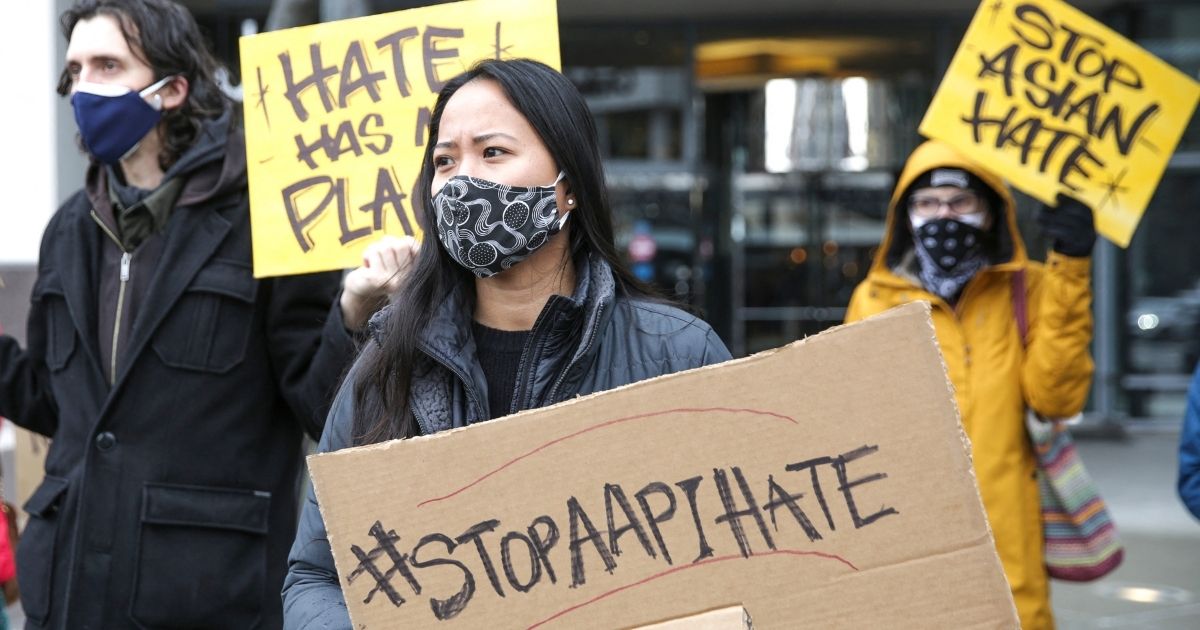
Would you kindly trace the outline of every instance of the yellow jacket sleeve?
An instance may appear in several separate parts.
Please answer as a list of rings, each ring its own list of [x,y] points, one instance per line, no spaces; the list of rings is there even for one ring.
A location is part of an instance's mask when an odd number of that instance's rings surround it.
[[[1044,267],[1030,269],[1041,273],[1029,273],[1028,298],[1029,330],[1021,377],[1023,395],[1028,406],[1045,418],[1065,418],[1079,413],[1085,405],[1094,369],[1089,347],[1092,338],[1093,322],[1091,309],[1090,258],[1074,258],[1051,252]]]

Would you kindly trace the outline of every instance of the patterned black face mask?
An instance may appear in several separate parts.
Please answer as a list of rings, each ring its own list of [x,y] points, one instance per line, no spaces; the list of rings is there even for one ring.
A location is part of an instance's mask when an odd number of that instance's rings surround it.
[[[555,181],[548,186],[514,187],[467,176],[453,176],[432,199],[437,218],[436,227],[440,243],[454,260],[480,278],[486,278],[509,268],[531,255],[562,229],[570,213],[557,217],[556,184],[565,177],[561,171]]]
[[[927,290],[952,302],[974,275],[987,264],[987,258],[983,250],[984,231],[980,228],[965,222],[948,218],[923,221],[913,220],[915,251],[920,262],[920,277]]]
[[[950,272],[956,269],[962,261],[972,258],[982,249],[984,232],[980,228],[959,220],[947,218],[927,220],[918,226],[915,221],[913,226],[918,245],[929,254],[929,260],[946,272]]]

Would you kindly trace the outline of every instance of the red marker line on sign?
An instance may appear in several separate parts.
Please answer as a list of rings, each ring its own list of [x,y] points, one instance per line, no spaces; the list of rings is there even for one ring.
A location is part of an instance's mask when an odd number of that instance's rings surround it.
[[[772,412],[743,408],[710,407],[712,408],[683,408],[652,412],[610,420],[553,440],[535,448],[507,462],[460,488],[446,495],[429,499],[418,504],[417,508],[452,498],[517,463],[555,445],[572,439],[587,433],[619,424],[666,415],[685,413],[742,413],[774,418],[797,426],[800,422],[788,416]]]
[[[613,589],[578,604],[562,610],[532,625],[528,626],[527,630],[533,630],[592,604],[627,590],[641,586],[658,579],[683,571],[705,565],[732,560],[751,559],[780,555],[801,556],[809,556],[838,561],[854,571],[859,571],[855,565],[838,555],[812,551],[786,550],[778,550],[759,554],[754,554],[747,558],[740,555],[733,555],[709,559],[687,565],[672,568],[630,584]]]

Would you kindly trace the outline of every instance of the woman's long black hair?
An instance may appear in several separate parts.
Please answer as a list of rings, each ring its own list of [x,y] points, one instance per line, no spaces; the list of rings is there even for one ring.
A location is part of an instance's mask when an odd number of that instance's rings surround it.
[[[577,203],[571,214],[569,261],[584,253],[598,256],[611,265],[619,293],[650,297],[653,293],[630,274],[616,254],[610,209],[593,118],[581,94],[565,76],[537,60],[511,60],[484,60],[450,81],[442,88],[433,110],[420,175],[411,200],[427,236],[400,291],[395,295],[377,332],[379,343],[367,342],[356,368],[353,394],[355,406],[354,443],[359,445],[412,436],[417,432],[410,406],[410,383],[420,352],[419,341],[437,306],[457,286],[473,292],[473,276],[447,255],[431,230],[436,223],[431,197],[434,170],[432,156],[445,106],[458,89],[472,80],[494,80],[515,108],[527,119],[553,158]]]

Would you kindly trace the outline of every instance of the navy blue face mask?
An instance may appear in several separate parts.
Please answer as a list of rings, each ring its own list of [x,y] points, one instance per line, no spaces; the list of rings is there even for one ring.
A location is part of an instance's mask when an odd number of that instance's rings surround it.
[[[144,99],[162,88],[175,77],[167,76],[138,93],[124,86],[81,82],[76,85],[71,100],[78,128],[87,151],[103,163],[115,165],[123,158],[128,156],[161,119],[161,104],[155,96],[157,107]]]

